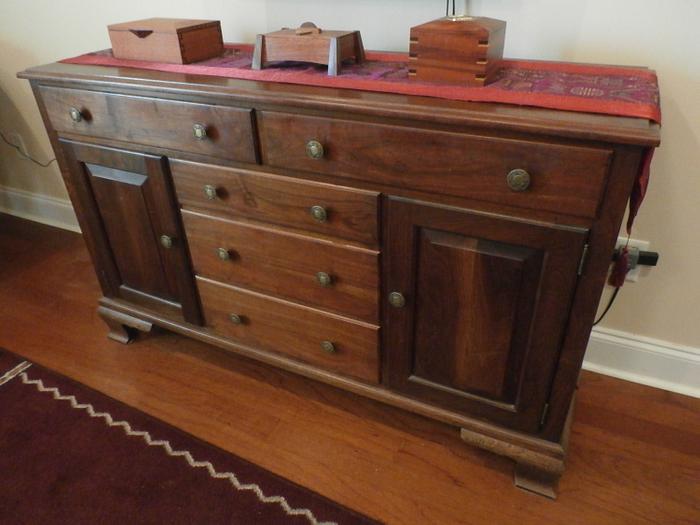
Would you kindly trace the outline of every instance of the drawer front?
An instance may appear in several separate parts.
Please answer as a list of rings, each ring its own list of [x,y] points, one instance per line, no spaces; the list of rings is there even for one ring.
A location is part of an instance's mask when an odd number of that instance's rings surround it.
[[[184,208],[203,211],[221,216],[235,218],[245,217],[295,228],[339,237],[375,246],[378,241],[378,193],[313,182],[297,180],[285,177],[182,161],[172,160],[171,169],[179,201]],[[326,216],[315,218],[311,212],[313,207],[323,207]]]
[[[67,132],[136,143],[144,145],[178,150],[236,161],[250,163],[257,163],[253,123],[253,110],[148,98],[43,86],[39,88],[52,126],[59,132]],[[198,139],[195,135],[195,124],[203,127],[205,135]],[[77,109],[81,115],[71,115],[71,108]]]
[[[214,332],[244,345],[285,355],[314,366],[373,383],[379,383],[378,327],[332,315],[260,294],[221,284],[199,277],[197,281],[204,312],[206,325]],[[240,318],[240,324],[232,321],[232,313]]]
[[[488,137],[324,118],[269,112],[263,112],[259,117],[263,163],[276,167],[310,171],[330,175],[374,182],[391,186],[440,194],[445,194],[517,207],[544,210],[584,217],[595,217],[613,152],[602,148],[565,145]],[[509,186],[508,175],[514,170],[526,170],[530,177],[529,187],[523,191],[515,191]],[[323,148],[314,147],[310,141],[317,141]]]
[[[379,284],[377,251],[337,245],[328,241],[278,231],[273,229],[204,216],[183,210],[182,214],[195,271],[199,275],[227,283],[262,291],[348,316],[376,323],[378,319],[378,294]],[[329,283],[324,281],[327,275]]]

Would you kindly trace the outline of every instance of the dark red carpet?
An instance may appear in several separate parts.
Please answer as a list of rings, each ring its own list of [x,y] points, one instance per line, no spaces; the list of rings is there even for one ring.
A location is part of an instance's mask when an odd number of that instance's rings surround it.
[[[308,490],[95,391],[5,351],[0,350],[0,523],[52,524],[56,523],[249,524],[371,524],[376,522]]]

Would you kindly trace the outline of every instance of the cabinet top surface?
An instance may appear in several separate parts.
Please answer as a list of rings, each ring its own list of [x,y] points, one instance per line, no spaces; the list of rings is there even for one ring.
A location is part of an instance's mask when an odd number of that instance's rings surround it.
[[[215,103],[227,102],[246,105],[259,104],[330,111],[348,114],[355,113],[384,118],[398,118],[444,125],[453,125],[520,132],[644,146],[657,146],[660,142],[660,125],[645,119],[592,114],[503,104],[465,102],[426,97],[254,81],[114,67],[53,63],[19,72],[18,77],[41,83],[110,91],[126,91],[149,95],[165,95],[186,98],[208,96],[216,99]]]

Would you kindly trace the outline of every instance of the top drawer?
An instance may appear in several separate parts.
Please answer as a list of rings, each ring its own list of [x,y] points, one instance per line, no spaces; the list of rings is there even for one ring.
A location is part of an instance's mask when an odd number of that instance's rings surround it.
[[[95,92],[42,86],[40,90],[52,126],[59,132],[68,132],[165,148],[247,163],[257,163],[253,125],[253,110],[246,109]]]
[[[262,112],[259,119],[263,163],[276,167],[310,171],[420,191],[450,195],[524,208],[543,210],[590,218],[596,215],[612,153],[609,149],[487,137],[379,124],[270,112]],[[525,170],[530,178],[528,189],[517,191],[509,186],[508,175],[515,170]]]

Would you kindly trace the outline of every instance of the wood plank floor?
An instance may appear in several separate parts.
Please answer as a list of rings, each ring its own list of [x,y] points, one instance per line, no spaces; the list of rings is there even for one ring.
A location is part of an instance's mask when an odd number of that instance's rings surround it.
[[[583,374],[572,432],[569,463],[556,503],[513,488],[510,461],[465,445],[459,438],[457,429],[282,372],[166,332],[154,333],[127,347],[105,339],[106,329],[95,313],[99,288],[80,236],[0,214],[0,345],[101,391],[348,506],[391,524],[648,524],[700,523],[700,400],[690,398],[589,373]]]

